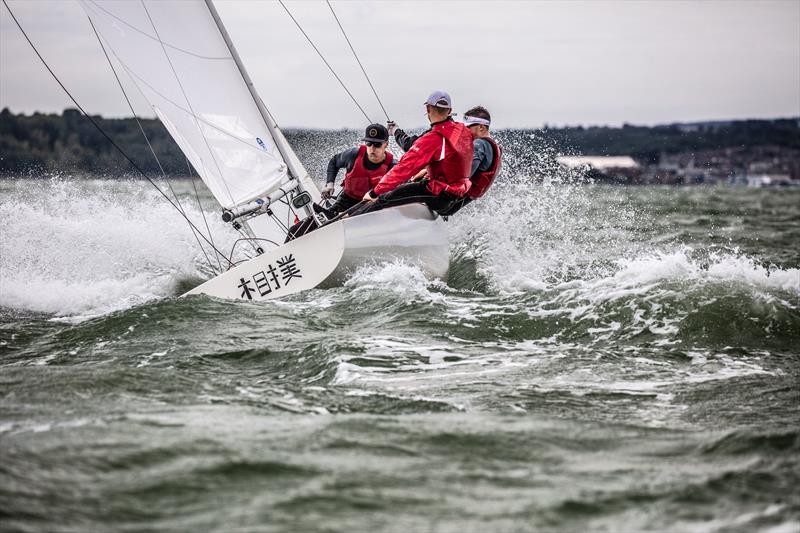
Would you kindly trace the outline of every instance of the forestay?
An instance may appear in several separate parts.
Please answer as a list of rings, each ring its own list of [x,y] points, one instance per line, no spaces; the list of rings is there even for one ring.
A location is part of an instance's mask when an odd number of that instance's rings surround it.
[[[227,209],[273,192],[292,178],[281,150],[305,189],[312,189],[312,196],[318,196],[316,189],[279,130],[272,135],[265,116],[259,109],[255,95],[249,90],[233,49],[229,47],[211,11],[212,7],[201,1],[129,1],[79,0],[115,58],[152,106],[153,110],[179,145],[219,203]]]

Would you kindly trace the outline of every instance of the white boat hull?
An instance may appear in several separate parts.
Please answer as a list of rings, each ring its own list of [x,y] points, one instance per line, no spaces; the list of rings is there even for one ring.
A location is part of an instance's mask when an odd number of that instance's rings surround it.
[[[337,221],[249,260],[187,292],[184,296],[203,294],[222,298],[256,300],[277,298],[314,288],[340,285],[359,267],[370,264],[400,260],[418,266],[429,278],[446,278],[449,266],[449,246],[444,223],[422,204],[410,204]]]

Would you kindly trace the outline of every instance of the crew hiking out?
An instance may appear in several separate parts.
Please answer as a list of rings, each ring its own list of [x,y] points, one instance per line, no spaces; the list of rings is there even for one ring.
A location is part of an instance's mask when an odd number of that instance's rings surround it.
[[[369,191],[363,196],[363,202],[347,211],[348,216],[358,215],[389,207],[412,203],[424,203],[432,210],[437,212],[447,210],[466,194],[471,185],[469,177],[473,155],[473,144],[472,135],[468,128],[452,119],[452,101],[449,94],[443,91],[435,91],[425,100],[426,112],[431,126],[430,130],[415,140],[410,148],[393,168]],[[428,169],[425,177],[412,181],[423,169]]]

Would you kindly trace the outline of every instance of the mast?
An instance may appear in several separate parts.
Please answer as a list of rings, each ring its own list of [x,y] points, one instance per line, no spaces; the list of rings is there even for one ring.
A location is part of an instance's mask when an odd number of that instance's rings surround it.
[[[221,19],[211,0],[205,0],[206,5],[220,32],[243,79],[255,103],[258,110],[275,142],[277,148],[287,166],[288,170],[289,176],[297,181],[297,187],[299,191],[304,190],[301,184],[301,174],[294,164],[287,150],[291,150],[291,147],[283,144],[283,136],[280,132],[278,127],[265,107],[261,99],[258,95],[251,79],[245,68]]]

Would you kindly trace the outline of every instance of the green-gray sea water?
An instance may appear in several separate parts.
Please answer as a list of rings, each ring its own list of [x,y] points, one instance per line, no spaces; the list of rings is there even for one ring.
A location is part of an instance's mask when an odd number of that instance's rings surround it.
[[[536,181],[514,166],[487,198],[469,206],[447,223],[452,245],[450,279],[430,281],[410,264],[370,265],[341,286],[258,304],[178,295],[211,275],[186,224],[143,182],[58,179],[4,181],[0,192],[0,531],[63,532],[167,531],[274,532],[760,531],[786,533],[800,531],[800,191],[720,188],[619,188]],[[233,242],[209,196],[202,204],[220,248]],[[186,181],[176,184],[189,214],[198,219],[200,210]]]

